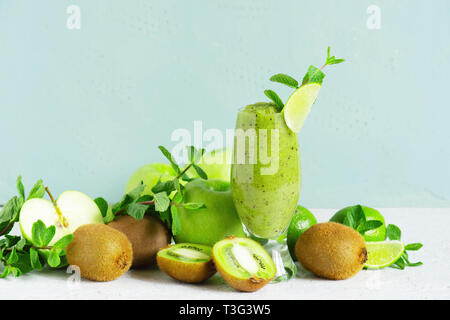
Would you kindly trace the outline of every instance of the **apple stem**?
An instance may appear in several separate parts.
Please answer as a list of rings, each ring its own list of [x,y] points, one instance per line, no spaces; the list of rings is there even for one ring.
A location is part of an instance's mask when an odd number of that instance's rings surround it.
[[[51,200],[54,205],[56,206],[56,202],[53,196],[48,187],[45,187],[45,189]]]
[[[51,200],[55,208],[56,212],[58,216],[59,223],[64,227],[68,227],[68,224],[65,218],[60,210],[57,206],[56,202],[53,196],[48,187],[45,187],[45,189]]]

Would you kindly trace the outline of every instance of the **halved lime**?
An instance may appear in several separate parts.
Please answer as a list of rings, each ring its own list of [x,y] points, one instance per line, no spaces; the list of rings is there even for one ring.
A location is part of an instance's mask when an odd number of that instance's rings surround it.
[[[392,265],[397,259],[401,257],[403,253],[405,248],[403,243],[399,241],[378,241],[374,242],[366,242],[367,251],[368,255],[368,259],[364,266],[370,269],[378,269],[386,267]]]
[[[284,114],[284,118],[287,125],[293,132],[299,132],[310,111],[311,108],[317,97],[319,91],[321,87],[321,85],[317,83],[311,83],[302,86],[295,91],[289,98],[286,103],[282,111]]]

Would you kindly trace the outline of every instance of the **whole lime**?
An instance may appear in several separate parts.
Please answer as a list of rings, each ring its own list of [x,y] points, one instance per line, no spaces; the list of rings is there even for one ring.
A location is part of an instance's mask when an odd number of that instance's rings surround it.
[[[371,230],[365,232],[363,236],[366,241],[384,241],[386,237],[386,231],[385,220],[378,210],[365,206],[361,206],[363,210],[366,220],[377,220],[382,222],[381,226],[375,229]],[[347,214],[353,207],[349,206],[340,210],[334,214],[330,221],[340,223],[342,224]]]
[[[307,230],[308,228],[317,223],[315,216],[307,209],[299,205],[298,205],[295,211],[294,215],[288,228],[287,235],[287,243],[292,259],[297,260],[295,253],[295,246],[297,241],[301,234]]]

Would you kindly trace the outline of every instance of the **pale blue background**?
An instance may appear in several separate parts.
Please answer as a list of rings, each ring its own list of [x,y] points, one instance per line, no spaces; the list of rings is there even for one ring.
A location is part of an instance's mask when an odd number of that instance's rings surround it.
[[[41,176],[56,194],[67,189],[80,189],[93,197],[102,195],[112,202],[119,199],[129,175],[143,163],[163,160],[157,149],[158,144],[174,147],[169,135],[176,127],[192,129],[194,120],[204,120],[204,128],[233,128],[237,108],[264,99],[263,89],[274,88],[286,100],[289,91],[269,82],[268,78],[274,73],[285,72],[301,77],[309,64],[322,64],[328,44],[336,55],[348,59],[345,64],[329,68],[323,89],[300,135],[303,164],[303,183],[301,202],[308,207],[338,207],[358,203],[381,207],[401,206],[446,207],[450,205],[449,95],[450,53],[450,0],[421,1],[332,1],[214,0],[194,1],[106,0],[38,1],[0,0],[0,204],[14,194],[16,176],[22,173],[27,187]],[[369,30],[366,26],[367,8],[371,3],[381,7],[381,30]],[[66,8],[71,3],[81,7],[81,30],[68,30]]]

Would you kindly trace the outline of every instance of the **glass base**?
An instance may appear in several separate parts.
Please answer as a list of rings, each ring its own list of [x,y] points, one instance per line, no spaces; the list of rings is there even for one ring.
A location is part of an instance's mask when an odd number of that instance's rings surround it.
[[[295,264],[290,255],[285,237],[280,238],[276,240],[270,239],[262,239],[251,235],[251,238],[261,243],[261,244],[266,250],[272,258],[277,270],[276,274],[274,278],[270,283],[274,283],[291,280],[296,274],[297,268]]]

